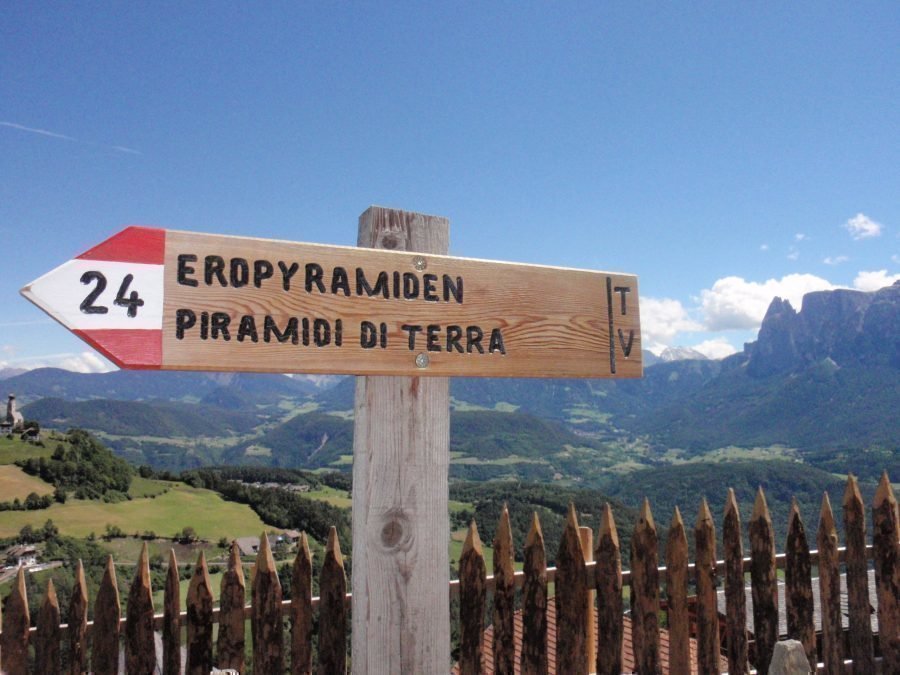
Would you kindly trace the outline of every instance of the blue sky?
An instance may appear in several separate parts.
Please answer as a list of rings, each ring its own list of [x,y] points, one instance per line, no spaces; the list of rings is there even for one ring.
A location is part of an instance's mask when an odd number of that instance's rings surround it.
[[[0,279],[0,368],[57,365],[91,371],[109,366],[17,294],[21,286],[129,224],[334,244],[355,244],[357,216],[372,203],[448,216],[453,255],[635,273],[640,280],[645,347],[694,346],[721,357],[753,338],[766,307],[776,294],[798,303],[804,291],[837,287],[873,289],[900,279],[900,4],[882,3],[440,3],[6,3],[0,19],[0,232],[4,257]]]

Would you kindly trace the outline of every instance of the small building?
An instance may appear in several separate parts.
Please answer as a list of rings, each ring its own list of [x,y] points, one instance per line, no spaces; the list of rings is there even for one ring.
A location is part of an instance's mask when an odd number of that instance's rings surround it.
[[[290,543],[295,544],[298,542],[301,536],[301,532],[297,530],[289,529],[283,531],[282,535],[284,539]]]
[[[260,537],[240,537],[235,540],[238,546],[241,556],[248,557],[255,557],[259,551]],[[274,535],[268,535],[269,546],[273,548],[278,541],[278,537]]]
[[[15,567],[29,567],[37,564],[37,550],[35,546],[30,544],[23,544],[14,546],[7,550],[7,559],[10,560]]]
[[[20,433],[24,431],[24,419],[21,413],[17,411],[15,394],[9,394],[6,414],[4,418],[0,419],[0,434],[6,435],[14,433]]]

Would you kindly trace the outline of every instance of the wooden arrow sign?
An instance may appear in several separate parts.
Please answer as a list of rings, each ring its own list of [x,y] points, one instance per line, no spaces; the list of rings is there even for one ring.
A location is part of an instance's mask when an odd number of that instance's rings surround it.
[[[202,234],[130,226],[108,240],[25,286],[22,294],[122,368],[182,370],[401,375],[521,377],[641,377],[642,370],[637,278],[629,275],[400,252]]]

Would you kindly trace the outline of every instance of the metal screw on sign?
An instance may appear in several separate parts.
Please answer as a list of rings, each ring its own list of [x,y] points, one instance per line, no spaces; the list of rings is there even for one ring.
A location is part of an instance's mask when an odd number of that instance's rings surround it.
[[[417,271],[422,271],[426,269],[427,263],[426,259],[422,256],[415,256],[413,259],[413,265]]]
[[[421,353],[416,356],[415,361],[416,366],[420,368],[426,368],[429,364],[430,360],[427,354]]]

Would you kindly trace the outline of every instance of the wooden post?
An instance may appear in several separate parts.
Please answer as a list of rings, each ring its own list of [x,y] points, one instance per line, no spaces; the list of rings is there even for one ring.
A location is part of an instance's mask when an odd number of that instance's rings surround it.
[[[788,638],[800,641],[803,646],[811,669],[815,671],[817,663],[814,617],[814,607],[811,578],[811,564],[809,548],[804,525],[801,518],[796,498],[793,498],[790,512],[786,545],[785,584],[785,595]]]
[[[886,470],[882,476],[873,503],[873,541],[878,603],[879,640],[884,661],[883,672],[900,672],[900,519],[898,519],[897,503]]]
[[[47,591],[38,616],[35,651],[35,675],[58,675],[61,666],[60,641],[61,632],[60,625],[60,610],[57,596],[52,579],[49,579],[47,587]]]
[[[764,673],[768,671],[774,647],[778,640],[778,606],[775,545],[774,540],[774,532],[764,493],[760,486],[757,494],[748,528],[751,546],[751,578],[756,656],[755,666],[758,672]]]
[[[240,558],[240,551],[236,541],[232,541],[230,546],[228,567],[223,576],[220,589],[220,606],[219,627],[216,645],[216,664],[219,669],[232,669],[240,672],[244,672],[245,632],[244,608],[246,601],[246,587],[242,564]]]
[[[180,580],[176,557],[173,549],[170,549],[164,594],[164,612],[162,637],[163,649],[163,675],[181,675],[181,650],[180,646],[181,638],[180,605]]]
[[[114,675],[118,674],[119,651],[120,619],[121,615],[120,602],[114,563],[111,554],[107,560],[105,571],[99,587],[95,602],[94,619],[92,630],[92,651],[91,660],[93,673],[97,675]]]
[[[312,605],[312,561],[306,533],[302,532],[298,545],[298,549],[292,569],[291,592],[291,675],[310,675],[312,671],[312,632],[313,628]]]
[[[213,598],[205,555],[201,549],[190,581],[186,601],[187,635],[187,661],[185,669],[185,675],[208,675],[212,667]]]
[[[586,631],[587,627],[585,599],[588,589],[584,556],[582,552],[578,523],[574,505],[570,502],[566,524],[562,536],[557,556],[556,590],[557,644],[557,672],[575,675],[587,673]]]
[[[318,675],[343,675],[346,671],[346,636],[347,625],[345,598],[346,594],[346,579],[343,559],[335,527],[331,526],[322,567],[320,574],[320,604],[318,646]]]
[[[494,554],[493,563],[493,571],[495,584],[493,602],[493,644],[494,672],[499,674],[506,673],[513,673],[515,660],[515,648],[514,617],[515,613],[514,548],[508,509],[504,503],[493,543]]]
[[[676,505],[669,529],[666,547],[666,579],[667,613],[669,636],[669,670],[675,673],[690,672],[690,621],[687,601],[688,579],[688,545],[683,521],[679,510]]]
[[[632,534],[631,577],[631,587],[633,608],[632,617],[632,629],[636,668],[639,675],[656,675],[661,669],[659,649],[659,625],[658,620],[659,600],[658,545],[657,533],[649,502],[645,497],[638,522]]]
[[[726,622],[726,647],[729,672],[738,675],[748,672],[748,642],[746,630],[746,598],[744,585],[742,532],[740,515],[734,491],[729,487],[723,519],[723,542],[725,570]]]
[[[85,576],[82,562],[79,558],[76,569],[75,579],[67,615],[68,631],[69,675],[80,675],[87,670],[87,632],[88,598]]]
[[[2,644],[0,654],[2,661],[0,667],[4,673],[14,674],[19,673],[26,673],[28,658],[28,646],[30,619],[25,581],[25,569],[20,566],[11,593],[7,599],[6,608],[2,622]]]
[[[548,670],[547,647],[547,572],[544,540],[538,516],[535,511],[529,532],[526,539],[524,550],[524,575],[522,608],[523,620],[523,633],[521,659],[521,675],[547,675]]]
[[[484,560],[482,543],[474,519],[470,525],[459,560],[460,600],[460,654],[459,665],[460,675],[479,675],[482,671],[484,622],[486,589],[486,568]]]
[[[874,673],[875,669],[868,589],[868,563],[866,555],[865,508],[855,476],[849,475],[843,501],[846,559],[849,624],[849,649],[855,672]]]
[[[822,619],[822,659],[826,675],[839,675],[843,672],[842,619],[840,601],[840,580],[837,530],[830,501],[826,491],[823,496],[817,539],[817,544],[819,555],[818,563],[820,594],[820,612]]]
[[[597,675],[619,675],[622,671],[623,613],[621,552],[617,530],[610,505],[606,502],[601,518],[597,541],[594,585],[597,590],[598,616],[598,646],[596,668]]]
[[[358,377],[356,389],[353,472],[352,665],[356,674],[405,673],[445,673],[450,661],[448,515],[449,423],[449,391],[447,378],[389,377]],[[358,246],[418,252],[409,256],[409,272],[422,272],[428,269],[428,254],[447,254],[450,222],[443,218],[371,206],[359,218]],[[409,353],[409,359],[426,363],[427,350]]]
[[[703,497],[694,530],[696,554],[696,562],[695,566],[698,608],[698,670],[705,675],[719,673],[719,647],[718,614],[716,598],[717,575],[716,570],[716,536],[714,523],[706,499]]]
[[[263,673],[283,673],[283,630],[281,613],[282,591],[267,533],[261,535],[256,564],[256,575],[252,582],[252,620],[256,626],[256,633],[253,643],[253,660],[254,670]]]
[[[126,609],[125,642],[125,667],[128,674],[141,675],[152,675],[156,667],[153,620],[154,613],[150,577],[148,546],[144,541],[128,597]]]

